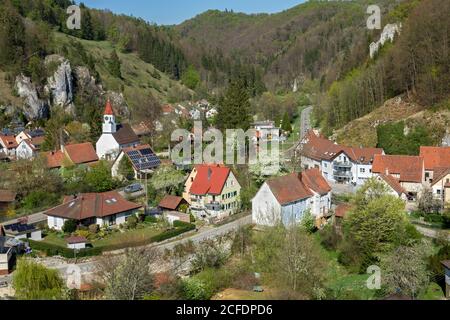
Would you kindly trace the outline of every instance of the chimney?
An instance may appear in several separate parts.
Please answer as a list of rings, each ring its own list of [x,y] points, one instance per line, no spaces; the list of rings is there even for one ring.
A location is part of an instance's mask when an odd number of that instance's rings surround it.
[[[389,173],[389,169],[387,167],[385,170],[385,173],[388,177]]]
[[[210,168],[208,168],[208,181],[212,180],[211,179],[212,173],[212,169]]]

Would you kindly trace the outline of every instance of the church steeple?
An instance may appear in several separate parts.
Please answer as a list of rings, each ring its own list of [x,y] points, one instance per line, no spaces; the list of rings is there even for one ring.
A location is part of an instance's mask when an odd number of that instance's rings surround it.
[[[103,120],[103,126],[102,124],[103,132],[104,134],[108,134],[115,133],[117,129],[116,126],[115,116],[109,98],[106,103]]]

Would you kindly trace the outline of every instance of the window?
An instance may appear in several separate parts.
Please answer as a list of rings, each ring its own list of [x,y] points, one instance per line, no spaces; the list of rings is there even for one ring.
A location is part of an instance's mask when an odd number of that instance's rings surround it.
[[[360,168],[360,173],[365,173],[366,171],[366,169],[364,168]]]
[[[441,190],[439,189],[437,189],[437,194],[440,195],[441,195]]]
[[[327,168],[328,167],[326,162],[325,164],[324,162],[324,167]]]

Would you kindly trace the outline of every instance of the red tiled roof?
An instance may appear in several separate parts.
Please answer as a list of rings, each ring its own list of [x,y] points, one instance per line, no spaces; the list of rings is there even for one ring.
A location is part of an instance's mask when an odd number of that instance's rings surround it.
[[[230,168],[222,165],[207,165],[197,165],[194,169],[197,173],[191,186],[189,193],[197,195],[204,195],[208,194],[219,195],[221,194],[226,182],[230,172]]]
[[[71,219],[79,221],[85,219],[95,217],[99,218],[108,216],[137,209],[142,207],[141,205],[128,201],[121,196],[117,191],[109,191],[111,192],[99,193],[88,193],[82,194],[76,197],[72,196],[66,196],[62,205],[52,208],[45,212],[46,215],[60,217],[67,219]]]
[[[292,173],[288,175],[271,179],[266,182],[279,203],[283,205],[305,199],[313,196],[313,191],[322,195],[327,193],[332,190],[329,185],[320,173],[319,169],[311,169],[299,174],[295,173]]]
[[[0,135],[0,141],[1,141],[3,146],[7,149],[13,149],[17,148],[18,144],[14,136],[12,136]]]
[[[65,239],[68,244],[74,244],[87,243],[88,241],[85,237],[77,236],[72,236]]]
[[[331,191],[331,187],[330,186],[323,176],[319,169],[315,168],[304,171],[304,172],[301,173],[301,179],[304,184],[310,189],[321,195],[327,194],[327,193]]]
[[[368,164],[372,163],[375,155],[383,153],[383,149],[377,148],[359,148],[343,146],[336,144],[333,142],[320,135],[316,135],[313,130],[310,130],[303,141],[302,152],[303,155],[315,160],[333,160],[343,152],[354,162],[359,163]]]
[[[423,179],[424,165],[424,161],[422,157],[416,156],[385,155],[375,155],[375,157],[372,168],[373,173],[381,174],[400,175],[399,182],[410,182],[421,183]]]
[[[106,103],[104,114],[105,115],[114,115],[114,112],[109,99],[108,99]]]
[[[160,201],[159,206],[160,207],[165,209],[176,210],[183,200],[183,199],[184,198],[175,196],[169,195],[167,195]]]
[[[335,155],[341,151],[340,147],[331,141],[322,136],[315,134],[313,130],[309,130],[303,141],[302,148],[302,154],[307,157],[316,160],[331,160]]]
[[[0,202],[14,202],[17,194],[15,192],[8,190],[0,190]]]
[[[176,110],[175,109],[172,105],[168,104],[164,105],[162,107],[162,112],[165,113],[172,113]]]
[[[399,194],[406,194],[406,190],[402,187],[400,183],[396,178],[391,175],[381,174],[378,175],[394,190]]]
[[[443,167],[450,167],[450,147],[435,147],[422,146],[420,149],[420,156],[423,157],[425,164],[425,170],[434,170],[434,168]]]
[[[76,144],[68,145],[64,146],[64,149],[70,161],[71,161],[75,164],[82,164],[95,162],[99,160],[94,148],[91,143],[82,143],[80,144]],[[65,154],[60,150],[54,152],[43,153],[47,160],[47,166],[50,168],[61,168],[62,164]]]
[[[43,153],[43,156],[46,158],[47,162],[47,167],[51,169],[56,168],[60,168],[62,164],[63,158],[64,160],[64,155],[62,151],[60,150],[59,150],[55,152],[54,151]]]
[[[446,168],[434,168],[434,173],[432,185],[433,186],[438,183],[449,174],[450,174],[450,167]]]
[[[87,143],[75,144],[64,146],[64,148],[71,161],[76,164],[80,164],[98,161],[99,159],[93,146],[92,143],[88,142]]]
[[[338,205],[335,210],[335,216],[340,218],[344,218],[348,212],[352,209],[352,205],[345,203]]]

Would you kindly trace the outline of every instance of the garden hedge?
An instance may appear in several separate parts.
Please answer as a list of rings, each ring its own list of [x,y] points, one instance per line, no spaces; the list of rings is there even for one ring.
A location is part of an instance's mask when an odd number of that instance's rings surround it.
[[[29,239],[26,241],[28,241],[32,249],[44,252],[48,256],[61,256],[67,258],[74,258],[75,256],[74,250],[56,245],[43,242],[34,241]],[[89,248],[77,250],[76,255],[77,258],[86,257],[100,255],[102,252],[102,248]]]

